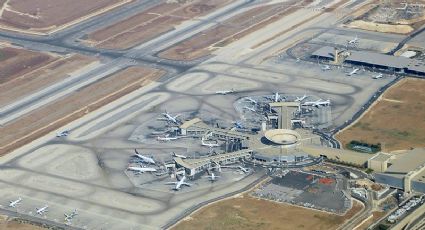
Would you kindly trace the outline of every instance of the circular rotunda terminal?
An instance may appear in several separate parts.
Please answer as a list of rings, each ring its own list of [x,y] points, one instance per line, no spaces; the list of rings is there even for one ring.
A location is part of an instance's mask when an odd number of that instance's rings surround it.
[[[267,139],[269,141],[276,145],[279,145],[283,147],[289,147],[294,145],[298,143],[298,142],[301,138],[299,134],[295,131],[287,129],[272,129],[274,130],[270,130],[266,131],[264,135]]]

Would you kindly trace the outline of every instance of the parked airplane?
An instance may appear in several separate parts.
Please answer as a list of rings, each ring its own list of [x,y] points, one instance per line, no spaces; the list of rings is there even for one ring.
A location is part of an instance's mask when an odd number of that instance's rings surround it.
[[[216,181],[217,178],[220,178],[220,176],[216,176],[214,173],[210,173],[212,174],[205,177],[210,179],[210,181]]]
[[[56,137],[65,137],[69,135],[70,134],[69,130],[64,130],[66,131],[58,132],[56,135]]]
[[[72,213],[68,214],[65,213],[64,216],[65,216],[65,220],[66,222],[70,222],[74,217],[78,215],[77,211],[75,208],[74,211]]]
[[[329,99],[325,101],[323,101],[320,99],[316,101],[306,102],[305,102],[301,105],[306,106],[317,106],[315,107],[324,106],[328,106],[330,105],[330,101]]]
[[[353,45],[358,43],[359,41],[359,39],[357,35],[356,35],[354,39],[348,40],[347,43],[349,45]]]
[[[301,96],[303,97],[296,97],[295,102],[301,102],[307,98],[309,96],[305,95]]]
[[[252,112],[256,112],[256,109],[253,107],[244,106],[244,109],[248,110]]]
[[[139,153],[136,148],[135,150],[135,156],[141,159],[143,162],[152,164],[156,164],[154,160],[152,158],[145,156],[144,156],[140,154]]]
[[[131,166],[126,169],[132,171],[139,173],[150,172],[154,172],[158,171],[154,168],[144,167],[135,167]]]
[[[251,98],[252,97],[247,97],[246,100],[254,104],[257,104],[257,101]]]
[[[249,169],[247,168],[241,167],[243,166],[238,166],[238,167],[242,172],[247,173],[249,172]]]
[[[181,159],[185,159],[188,157],[183,155],[177,154],[174,152],[172,152],[172,154],[174,157],[183,158]]]
[[[321,67],[322,71],[332,70],[330,69],[332,68],[328,65],[324,65]]]
[[[40,215],[41,215],[48,211],[48,205],[46,205],[41,208],[36,208],[36,213]]]
[[[165,117],[161,118],[158,118],[158,120],[164,120],[175,123],[175,124],[179,124],[181,122],[177,120],[177,117],[181,116],[180,115],[180,114],[173,116],[166,111],[163,113],[161,114]]]
[[[159,136],[157,138],[158,141],[169,141],[176,140],[180,137],[173,136],[175,137],[170,137],[168,134],[163,137]]]
[[[13,208],[17,206],[22,200],[23,199],[19,197],[17,200],[11,201],[10,202],[9,207],[13,207]]]
[[[235,92],[233,88],[230,90],[225,90],[217,91],[214,93],[224,95],[228,94],[233,93]]]
[[[186,178],[184,175],[179,181],[175,182],[168,182],[165,184],[173,184],[176,186],[172,189],[176,190],[180,190],[181,186],[183,185],[187,186],[191,186],[191,184],[189,183],[183,182],[187,179]]]
[[[360,69],[358,68],[354,68],[351,72],[347,73],[347,76],[351,76],[357,73]]]
[[[274,102],[278,102],[281,101],[282,98],[281,95],[280,96],[278,92],[277,92],[272,96],[267,96],[266,98]]]
[[[372,77],[374,78],[372,79],[378,79],[383,78],[383,74],[381,73]]]

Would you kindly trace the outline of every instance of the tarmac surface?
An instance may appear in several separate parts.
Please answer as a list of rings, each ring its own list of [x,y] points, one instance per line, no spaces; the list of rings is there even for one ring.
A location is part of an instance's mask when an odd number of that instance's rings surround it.
[[[40,37],[0,32],[0,39],[31,49],[63,53],[80,53],[99,56],[103,63],[77,74],[74,81],[62,82],[1,109],[0,120],[4,123],[80,88],[110,73],[132,66],[147,66],[166,70],[167,74],[159,81],[131,93],[69,124],[57,131],[70,130],[69,137],[57,138],[55,131],[5,156],[0,159],[0,209],[30,217],[38,222],[64,224],[63,214],[77,208],[79,215],[72,220],[71,227],[86,229],[159,229],[177,220],[182,214],[203,202],[220,198],[245,188],[266,174],[262,170],[243,175],[232,171],[224,172],[222,181],[211,183],[200,178],[193,187],[185,187],[179,191],[172,191],[170,186],[163,184],[176,179],[159,177],[152,182],[141,184],[152,179],[142,174],[136,180],[125,171],[135,148],[160,160],[169,159],[171,149],[191,154],[195,151],[209,151],[198,146],[188,146],[177,141],[164,144],[153,141],[146,143],[130,139],[139,127],[144,127],[166,110],[173,114],[188,114],[230,122],[240,119],[232,104],[241,97],[270,94],[276,92],[301,96],[305,94],[332,100],[331,129],[344,125],[374,97],[377,91],[395,79],[391,76],[378,80],[371,79],[374,73],[362,71],[353,77],[347,77],[345,72],[352,68],[345,68],[322,71],[318,63],[298,61],[281,50],[285,47],[316,36],[315,45],[332,36],[343,41],[348,37],[334,32],[330,35],[322,34],[329,29],[318,26],[334,26],[342,21],[346,12],[354,10],[366,1],[359,1],[337,13],[322,12],[309,8],[302,9],[284,19],[251,34],[215,52],[213,56],[189,62],[165,60],[157,57],[157,52],[220,22],[230,15],[260,2],[239,0],[199,20],[195,20],[144,44],[125,51],[100,50],[80,44],[76,40],[86,33],[152,5],[152,1],[139,0],[104,15],[98,16],[62,31],[46,37]],[[298,23],[295,30],[284,33],[269,42],[254,48],[257,43]],[[35,208],[45,205],[49,205],[49,212],[41,216],[35,214]],[[16,200],[19,196],[24,199],[17,209],[7,207],[10,200]],[[224,95],[214,94],[218,90],[229,90],[235,88],[235,93]],[[375,46],[373,42],[364,49],[383,49],[378,41]],[[385,41],[391,45],[400,41],[399,37],[391,37]],[[379,36],[368,32],[367,38],[380,40]],[[339,1],[324,1],[314,8],[333,3]],[[303,18],[309,18],[309,22],[301,23]],[[264,31],[274,31],[271,35]]]

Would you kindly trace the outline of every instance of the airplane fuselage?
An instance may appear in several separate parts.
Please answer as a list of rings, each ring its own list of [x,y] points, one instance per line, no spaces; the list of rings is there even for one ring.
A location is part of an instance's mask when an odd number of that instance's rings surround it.
[[[17,205],[23,200],[20,198],[14,201],[11,201],[9,205],[9,207],[16,207],[16,205]]]

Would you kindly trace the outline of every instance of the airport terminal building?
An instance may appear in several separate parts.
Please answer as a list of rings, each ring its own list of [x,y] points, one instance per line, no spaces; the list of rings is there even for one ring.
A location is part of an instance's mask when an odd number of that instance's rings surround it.
[[[358,65],[390,71],[401,73],[413,74],[421,76],[425,76],[425,62],[420,60],[412,59],[402,56],[395,56],[378,53],[375,52],[350,50],[346,52],[346,56],[344,62],[349,64]],[[311,57],[314,58],[331,61],[335,60],[335,58],[338,52],[335,47],[328,46],[324,46],[312,53]]]
[[[416,148],[418,149],[409,150],[402,154],[394,155],[384,154],[386,155],[379,154],[368,160],[368,167],[372,169],[376,172],[374,175],[376,182],[386,184],[395,188],[401,189],[407,192],[414,191],[425,193],[425,148]]]

